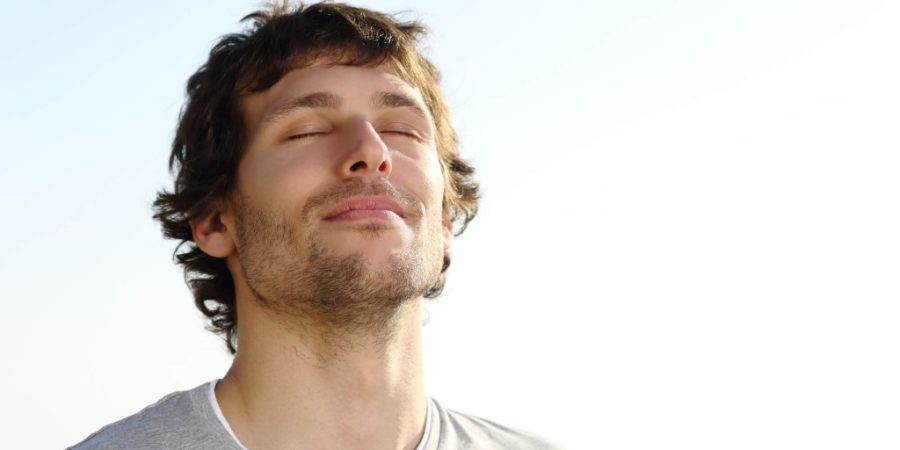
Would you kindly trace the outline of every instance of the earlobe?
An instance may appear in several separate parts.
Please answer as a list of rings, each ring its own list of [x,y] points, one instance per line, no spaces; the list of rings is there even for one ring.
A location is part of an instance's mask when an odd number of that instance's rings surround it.
[[[210,256],[218,258],[225,258],[234,253],[235,247],[229,228],[223,220],[223,214],[219,211],[215,211],[200,219],[190,221],[194,242],[202,251]]]

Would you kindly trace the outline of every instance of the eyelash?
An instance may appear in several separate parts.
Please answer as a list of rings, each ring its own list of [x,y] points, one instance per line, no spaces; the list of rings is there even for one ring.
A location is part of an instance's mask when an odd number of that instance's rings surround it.
[[[329,133],[322,131],[313,132],[301,133],[289,136],[288,136],[287,140],[300,140],[320,135],[325,135]],[[397,134],[402,136],[408,138],[416,140],[422,140],[416,133],[399,130],[384,130],[379,133],[384,133]]]
[[[397,134],[410,138],[417,140],[419,140],[420,139],[418,135],[412,132],[405,131],[399,130],[383,130],[385,131],[381,131],[381,133],[386,133]]]
[[[306,133],[303,133],[292,135],[287,138],[289,140],[299,140],[319,135],[323,135],[328,133],[325,132],[310,132]]]

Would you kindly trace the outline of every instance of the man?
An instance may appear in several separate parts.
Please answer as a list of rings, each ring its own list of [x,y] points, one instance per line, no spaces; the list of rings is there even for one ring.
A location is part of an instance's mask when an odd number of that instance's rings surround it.
[[[424,393],[421,355],[421,307],[423,298],[439,295],[450,260],[448,252],[452,240],[475,215],[479,189],[471,167],[458,156],[455,134],[439,87],[439,73],[416,47],[426,30],[417,23],[399,23],[388,15],[335,3],[292,7],[282,4],[247,16],[252,25],[244,33],[225,36],[213,49],[207,62],[188,80],[188,99],[181,116],[170,161],[176,176],[173,192],[160,192],[154,209],[167,237],[183,241],[177,254],[200,310],[210,318],[210,329],[222,334],[235,360],[225,377],[188,391],[172,393],[139,413],[103,428],[73,448],[310,449],[359,449],[554,448],[538,437],[446,409]]]

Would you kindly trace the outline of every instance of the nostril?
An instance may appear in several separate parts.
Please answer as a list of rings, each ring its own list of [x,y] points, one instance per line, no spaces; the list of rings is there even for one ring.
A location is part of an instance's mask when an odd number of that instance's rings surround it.
[[[359,161],[350,166],[350,170],[355,172],[355,171],[366,168],[366,164],[362,161]]]

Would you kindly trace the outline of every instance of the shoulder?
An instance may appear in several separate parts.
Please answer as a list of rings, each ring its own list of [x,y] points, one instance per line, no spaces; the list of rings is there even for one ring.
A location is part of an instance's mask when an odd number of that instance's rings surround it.
[[[483,418],[458,412],[454,410],[445,408],[432,398],[433,405],[439,425],[438,448],[469,449],[482,449],[486,450],[501,449],[532,450],[559,450],[559,447],[542,437],[532,433],[505,426]]]
[[[173,448],[228,448],[229,441],[222,438],[230,438],[224,429],[217,430],[217,420],[208,402],[206,390],[208,383],[190,390],[174,392],[168,395],[137,413],[105,426],[69,449],[72,450],[93,450],[126,448],[143,450]]]

